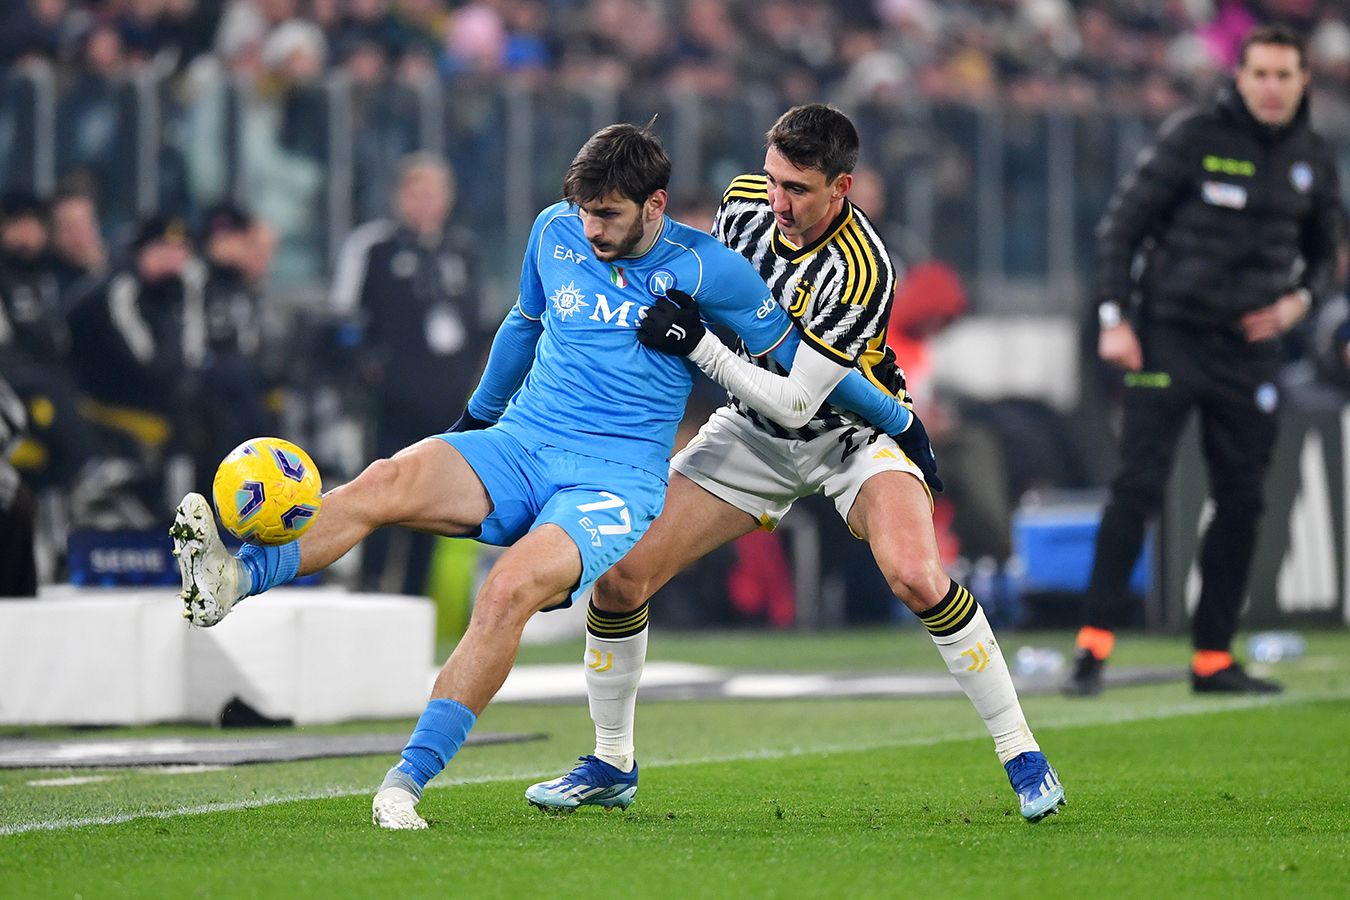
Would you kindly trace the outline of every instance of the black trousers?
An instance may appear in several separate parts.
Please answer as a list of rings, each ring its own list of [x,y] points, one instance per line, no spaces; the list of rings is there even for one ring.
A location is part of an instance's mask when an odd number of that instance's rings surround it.
[[[1121,624],[1129,601],[1128,578],[1141,550],[1146,522],[1160,510],[1179,440],[1192,411],[1198,411],[1214,515],[1202,540],[1199,563],[1203,587],[1192,625],[1195,649],[1229,651],[1245,595],[1263,502],[1263,487],[1277,432],[1275,376],[1279,365],[1277,341],[1250,344],[1230,330],[1158,321],[1140,329],[1145,369],[1127,376],[1122,442],[1122,459],[1099,530],[1093,569],[1086,600],[1086,624],[1109,630]]]

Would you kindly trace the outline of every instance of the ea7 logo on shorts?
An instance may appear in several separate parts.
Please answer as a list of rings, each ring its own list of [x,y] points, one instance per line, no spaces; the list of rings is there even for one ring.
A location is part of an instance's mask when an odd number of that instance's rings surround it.
[[[601,546],[601,537],[626,534],[631,531],[630,514],[623,499],[607,491],[599,491],[600,496],[606,499],[577,506],[578,512],[591,513],[617,509],[618,524],[598,524],[588,514],[577,521],[589,534],[592,546],[597,548]]]

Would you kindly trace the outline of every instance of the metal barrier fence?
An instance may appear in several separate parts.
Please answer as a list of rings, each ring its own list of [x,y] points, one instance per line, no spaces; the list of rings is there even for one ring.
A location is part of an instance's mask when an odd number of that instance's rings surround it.
[[[228,198],[251,208],[276,229],[281,239],[274,281],[280,287],[323,283],[343,238],[355,224],[388,212],[397,160],[414,149],[442,153],[455,165],[459,181],[458,220],[478,233],[493,280],[513,297],[519,253],[537,210],[557,197],[563,171],[583,139],[612,121],[655,122],[675,161],[672,194],[678,206],[713,203],[731,176],[756,167],[762,158],[762,135],[784,104],[769,92],[753,90],[733,98],[635,91],[578,93],[545,84],[532,90],[496,82],[354,84],[338,72],[317,83],[293,87],[237,80],[208,61],[173,79],[142,74],[116,81],[41,67],[0,72],[0,186],[30,185],[45,193],[76,170],[86,170],[99,186],[106,227],[113,232],[155,209],[189,214]],[[883,175],[886,228],[895,250],[931,251],[955,265],[971,286],[977,312],[1068,314],[1078,309],[1092,250],[1092,231],[1120,174],[1152,135],[1155,123],[1102,110],[1089,113],[948,105],[868,106],[851,110],[863,136],[863,161]],[[1339,142],[1350,164],[1350,139]]]

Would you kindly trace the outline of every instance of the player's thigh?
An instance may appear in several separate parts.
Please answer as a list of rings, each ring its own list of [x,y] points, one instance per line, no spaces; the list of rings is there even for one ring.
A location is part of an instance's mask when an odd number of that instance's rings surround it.
[[[636,584],[644,600],[679,572],[719,547],[758,528],[759,524],[755,517],[721,499],[678,472],[672,472],[662,513],[633,548],[605,575],[598,593],[602,599],[608,588],[626,592]]]
[[[375,489],[396,491],[397,497],[380,498],[397,510],[397,517],[393,523],[420,530],[451,535],[466,534],[477,528],[493,507],[482,480],[459,449],[438,438],[427,438],[400,451],[390,461],[397,466],[395,478],[377,482]]]
[[[921,480],[908,473],[896,471],[882,471],[867,479],[862,486],[850,511],[847,522],[851,530],[860,538],[869,542],[880,559],[884,547],[898,555],[926,556],[937,557],[937,546],[932,519],[930,497]]]
[[[939,602],[949,586],[949,580],[942,567],[932,520],[931,496],[921,479],[908,471],[890,469],[875,472],[863,482],[849,511],[847,521],[854,534],[867,541],[875,560],[894,591],[911,608],[921,611]]]

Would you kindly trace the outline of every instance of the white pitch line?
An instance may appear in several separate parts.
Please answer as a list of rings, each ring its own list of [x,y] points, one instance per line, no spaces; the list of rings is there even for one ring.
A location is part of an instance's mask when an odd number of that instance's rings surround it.
[[[32,832],[121,824],[142,818],[159,819],[252,809],[312,800],[341,798],[371,793],[371,786],[343,787],[299,794],[262,796],[243,801],[212,803],[170,809],[100,816],[33,821],[0,826],[0,837]],[[1292,706],[1324,701],[1350,699],[1348,691],[1297,697],[1285,695],[1198,701],[1161,707],[1152,707],[1037,722],[1037,729],[1067,729],[1196,716],[1263,707]],[[847,753],[932,745],[987,738],[986,731],[971,728],[932,736],[874,742],[867,744],[831,745],[760,750],[696,758],[670,759],[656,758],[643,766],[649,768],[715,764],[742,761],[782,759],[813,755]],[[529,780],[556,774],[556,769],[548,769],[449,779],[430,786],[427,790],[449,788],[459,785]]]
[[[105,775],[79,776],[33,780],[26,782],[27,787],[61,787],[103,782],[113,780],[113,776]]]

